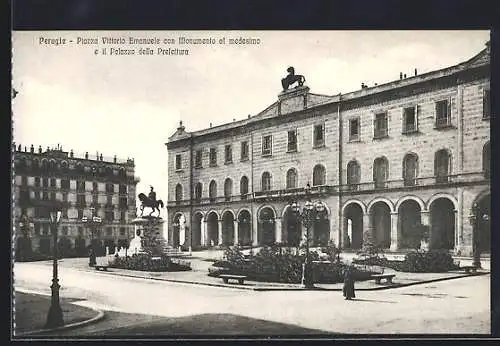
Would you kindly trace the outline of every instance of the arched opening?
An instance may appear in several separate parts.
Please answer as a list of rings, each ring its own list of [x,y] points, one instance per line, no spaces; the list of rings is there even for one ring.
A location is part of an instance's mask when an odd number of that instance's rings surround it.
[[[372,238],[373,243],[377,246],[384,248],[390,248],[390,243],[391,239],[390,235],[391,229],[391,212],[389,206],[384,202],[381,201],[374,203],[370,211],[371,216]]]
[[[286,243],[287,246],[294,247],[299,247],[302,235],[302,228],[301,223],[295,212],[293,212],[291,208],[287,208],[283,217],[283,223],[282,227],[283,233],[282,238]]]
[[[433,249],[454,249],[455,233],[455,219],[454,204],[447,198],[437,198],[430,206],[430,214],[431,230],[429,247]]]
[[[354,160],[353,160],[348,163],[347,168],[347,183],[350,191],[351,190],[357,190],[360,182],[360,166],[358,162]]]
[[[344,243],[344,247],[354,249],[361,249],[363,242],[363,211],[360,205],[356,203],[351,203],[345,207],[344,212],[344,236],[345,238]]]
[[[114,173],[112,168],[110,167],[106,167],[105,172],[106,176],[109,177],[113,177]]]
[[[224,196],[226,201],[230,201],[232,195],[233,183],[231,179],[227,177],[224,183]]]
[[[230,246],[234,244],[234,218],[233,214],[229,211],[225,211],[222,217],[222,245],[226,246]]]
[[[86,240],[83,238],[79,236],[79,237],[75,239],[75,246],[76,252],[78,255],[82,255],[85,256],[86,254]]]
[[[217,182],[216,184],[215,180],[212,180],[209,185],[209,198],[211,202],[214,202],[216,200],[217,194]]]
[[[449,180],[451,164],[451,155],[447,149],[441,149],[435,153],[435,160],[434,164],[435,171],[436,183],[447,183]]]
[[[260,245],[272,245],[275,241],[275,214],[273,210],[269,207],[264,207],[266,208],[261,209],[259,214],[258,231],[259,237],[258,237]]]
[[[192,234],[191,232],[192,237],[191,241],[191,245],[193,249],[198,249],[202,246],[201,239],[201,224],[203,217],[204,216],[200,213],[196,213],[193,217]]]
[[[29,258],[32,252],[32,245],[31,240],[30,238],[22,237],[18,237],[16,243],[15,256],[16,260],[29,260]]]
[[[379,157],[374,160],[373,171],[373,179],[375,188],[386,188],[387,186],[387,182],[389,174],[388,167],[388,162],[386,158],[384,157]]]
[[[295,168],[291,168],[287,171],[286,180],[286,188],[288,189],[292,189],[297,188],[297,172]]]
[[[245,176],[243,176],[240,181],[240,194],[242,199],[246,199],[247,198],[248,190],[248,178]]]
[[[326,179],[326,172],[325,167],[319,164],[315,166],[313,170],[313,186],[325,185]]]
[[[243,210],[239,213],[238,218],[238,240],[239,244],[245,246],[250,245],[252,244],[251,233],[251,217],[250,213],[246,210]]]
[[[214,246],[218,244],[218,217],[216,213],[215,212],[211,212],[207,217],[207,244],[210,246]]]
[[[177,184],[175,190],[175,198],[176,202],[178,202],[182,201],[183,197],[183,191],[182,186],[181,184]]]
[[[483,149],[482,160],[482,167],[485,179],[490,179],[491,162],[490,149],[490,142],[488,142],[484,145]]]
[[[327,246],[328,244],[330,232],[330,226],[329,217],[327,213],[325,208],[324,214],[317,216],[314,221],[313,226],[313,246]]]
[[[118,174],[119,177],[122,178],[126,178],[126,172],[124,168],[120,168]]]
[[[491,253],[491,228],[490,224],[491,216],[491,195],[489,194],[484,196],[480,199],[478,203],[479,209],[478,232],[479,240],[479,249],[481,253]]]
[[[407,186],[412,186],[416,185],[416,181],[418,168],[418,157],[415,153],[410,153],[406,155],[405,156],[403,160],[403,173],[404,185]]]
[[[202,184],[203,183],[199,182],[195,185],[195,200],[199,202],[201,200],[202,196]]]
[[[271,176],[269,172],[264,172],[262,175],[261,183],[261,187],[262,191],[270,191],[271,189]]]
[[[51,242],[50,238],[41,238],[39,241],[39,249],[40,253],[47,255],[51,254]]]
[[[420,232],[421,228],[421,210],[420,205],[415,201],[410,199],[402,202],[398,210],[398,224],[400,235],[400,244],[399,244],[401,248],[413,249],[417,248],[421,241],[421,236]]]

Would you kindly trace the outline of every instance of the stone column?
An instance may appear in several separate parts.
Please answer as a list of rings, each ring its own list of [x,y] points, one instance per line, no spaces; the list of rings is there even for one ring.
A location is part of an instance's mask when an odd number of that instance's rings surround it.
[[[256,214],[253,214],[252,217],[252,240],[253,246],[258,246],[259,242],[258,235],[258,231],[259,223],[258,218]]]
[[[275,242],[277,243],[281,243],[282,241],[282,219],[279,217],[275,219]]]
[[[369,213],[365,213],[367,214],[363,214],[363,243],[367,236],[373,239],[373,230],[371,226],[371,214]]]
[[[218,221],[218,245],[222,245],[222,228],[223,222],[220,218]]]
[[[205,246],[207,245],[206,242],[207,236],[206,238],[207,223],[205,220],[201,220],[200,225],[200,242],[201,246]]]
[[[457,210],[455,210],[454,213],[455,220],[454,227],[454,248],[455,254],[461,248],[461,244],[459,234],[462,223],[461,221],[462,221],[459,215],[461,216],[462,213]]]
[[[391,235],[390,249],[391,251],[395,251],[399,249],[399,230],[398,223],[399,215],[396,211],[395,213],[391,213],[391,232],[390,237]]]
[[[429,248],[430,241],[432,237],[431,229],[430,224],[430,212],[426,210],[422,211],[421,212],[421,223],[423,226],[427,226],[429,231],[429,237],[428,241],[421,240],[421,246],[420,248],[423,250],[428,250]]]
[[[234,225],[234,244],[235,246],[239,244],[239,224],[237,220],[235,220],[233,221]]]

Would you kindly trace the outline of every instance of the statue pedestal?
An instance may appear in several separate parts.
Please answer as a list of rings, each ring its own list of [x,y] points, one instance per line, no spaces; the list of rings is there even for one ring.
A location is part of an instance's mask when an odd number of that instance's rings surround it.
[[[147,216],[139,217],[131,221],[131,223],[135,228],[134,232],[135,236],[131,242],[128,250],[129,254],[148,253],[154,256],[158,256],[165,252],[164,249],[166,241],[163,235],[163,225],[164,221],[161,217]]]

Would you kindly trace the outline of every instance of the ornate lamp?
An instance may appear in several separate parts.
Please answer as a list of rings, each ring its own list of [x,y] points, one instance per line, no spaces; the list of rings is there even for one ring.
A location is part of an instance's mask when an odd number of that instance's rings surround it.
[[[57,241],[58,233],[58,224],[59,224],[62,212],[58,209],[54,209],[50,211],[50,220],[52,228],[53,244],[53,275],[51,289],[51,304],[47,318],[46,324],[46,328],[53,328],[61,326],[64,324],[62,310],[60,305],[59,292],[60,286],[58,282],[58,265],[57,261],[58,255]]]

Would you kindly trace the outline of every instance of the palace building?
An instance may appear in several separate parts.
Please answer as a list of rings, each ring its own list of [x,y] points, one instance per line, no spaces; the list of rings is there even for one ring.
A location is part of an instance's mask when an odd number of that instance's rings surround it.
[[[62,217],[58,228],[59,250],[62,256],[77,255],[86,255],[92,239],[99,250],[107,246],[112,249],[116,246],[127,246],[129,238],[133,237],[133,227],[128,224],[136,215],[136,185],[139,180],[134,175],[135,165],[133,159],[122,160],[117,158],[106,158],[97,152],[93,158],[87,153],[80,155],[65,151],[59,145],[57,148],[42,150],[41,145],[36,151],[33,145],[29,148],[13,145],[14,175],[13,207],[16,242],[16,255],[20,255],[27,246],[31,246],[32,251],[51,255],[53,244],[50,227],[49,211],[56,206],[62,210]],[[93,215],[100,218],[93,231],[85,219],[93,219]]]
[[[258,114],[242,120],[189,133],[181,123],[166,144],[168,152],[168,240],[170,245],[196,248],[237,244],[256,246],[277,243],[295,246],[304,238],[304,232],[290,208],[290,201],[295,199],[302,208],[306,199],[304,188],[309,182],[311,188],[307,198],[324,204],[327,213],[326,217],[315,221],[311,229],[313,245],[321,245],[331,241],[345,249],[359,249],[366,239],[390,251],[405,251],[415,247],[415,235],[425,228],[430,249],[447,249],[456,254],[470,255],[472,251],[472,207],[478,206],[480,213],[476,228],[481,252],[490,252],[490,118],[490,47],[488,42],[485,49],[467,61],[454,66],[423,74],[401,75],[398,80],[370,87],[363,84],[360,90],[332,96],[313,94],[306,85],[280,92],[277,100]]]

